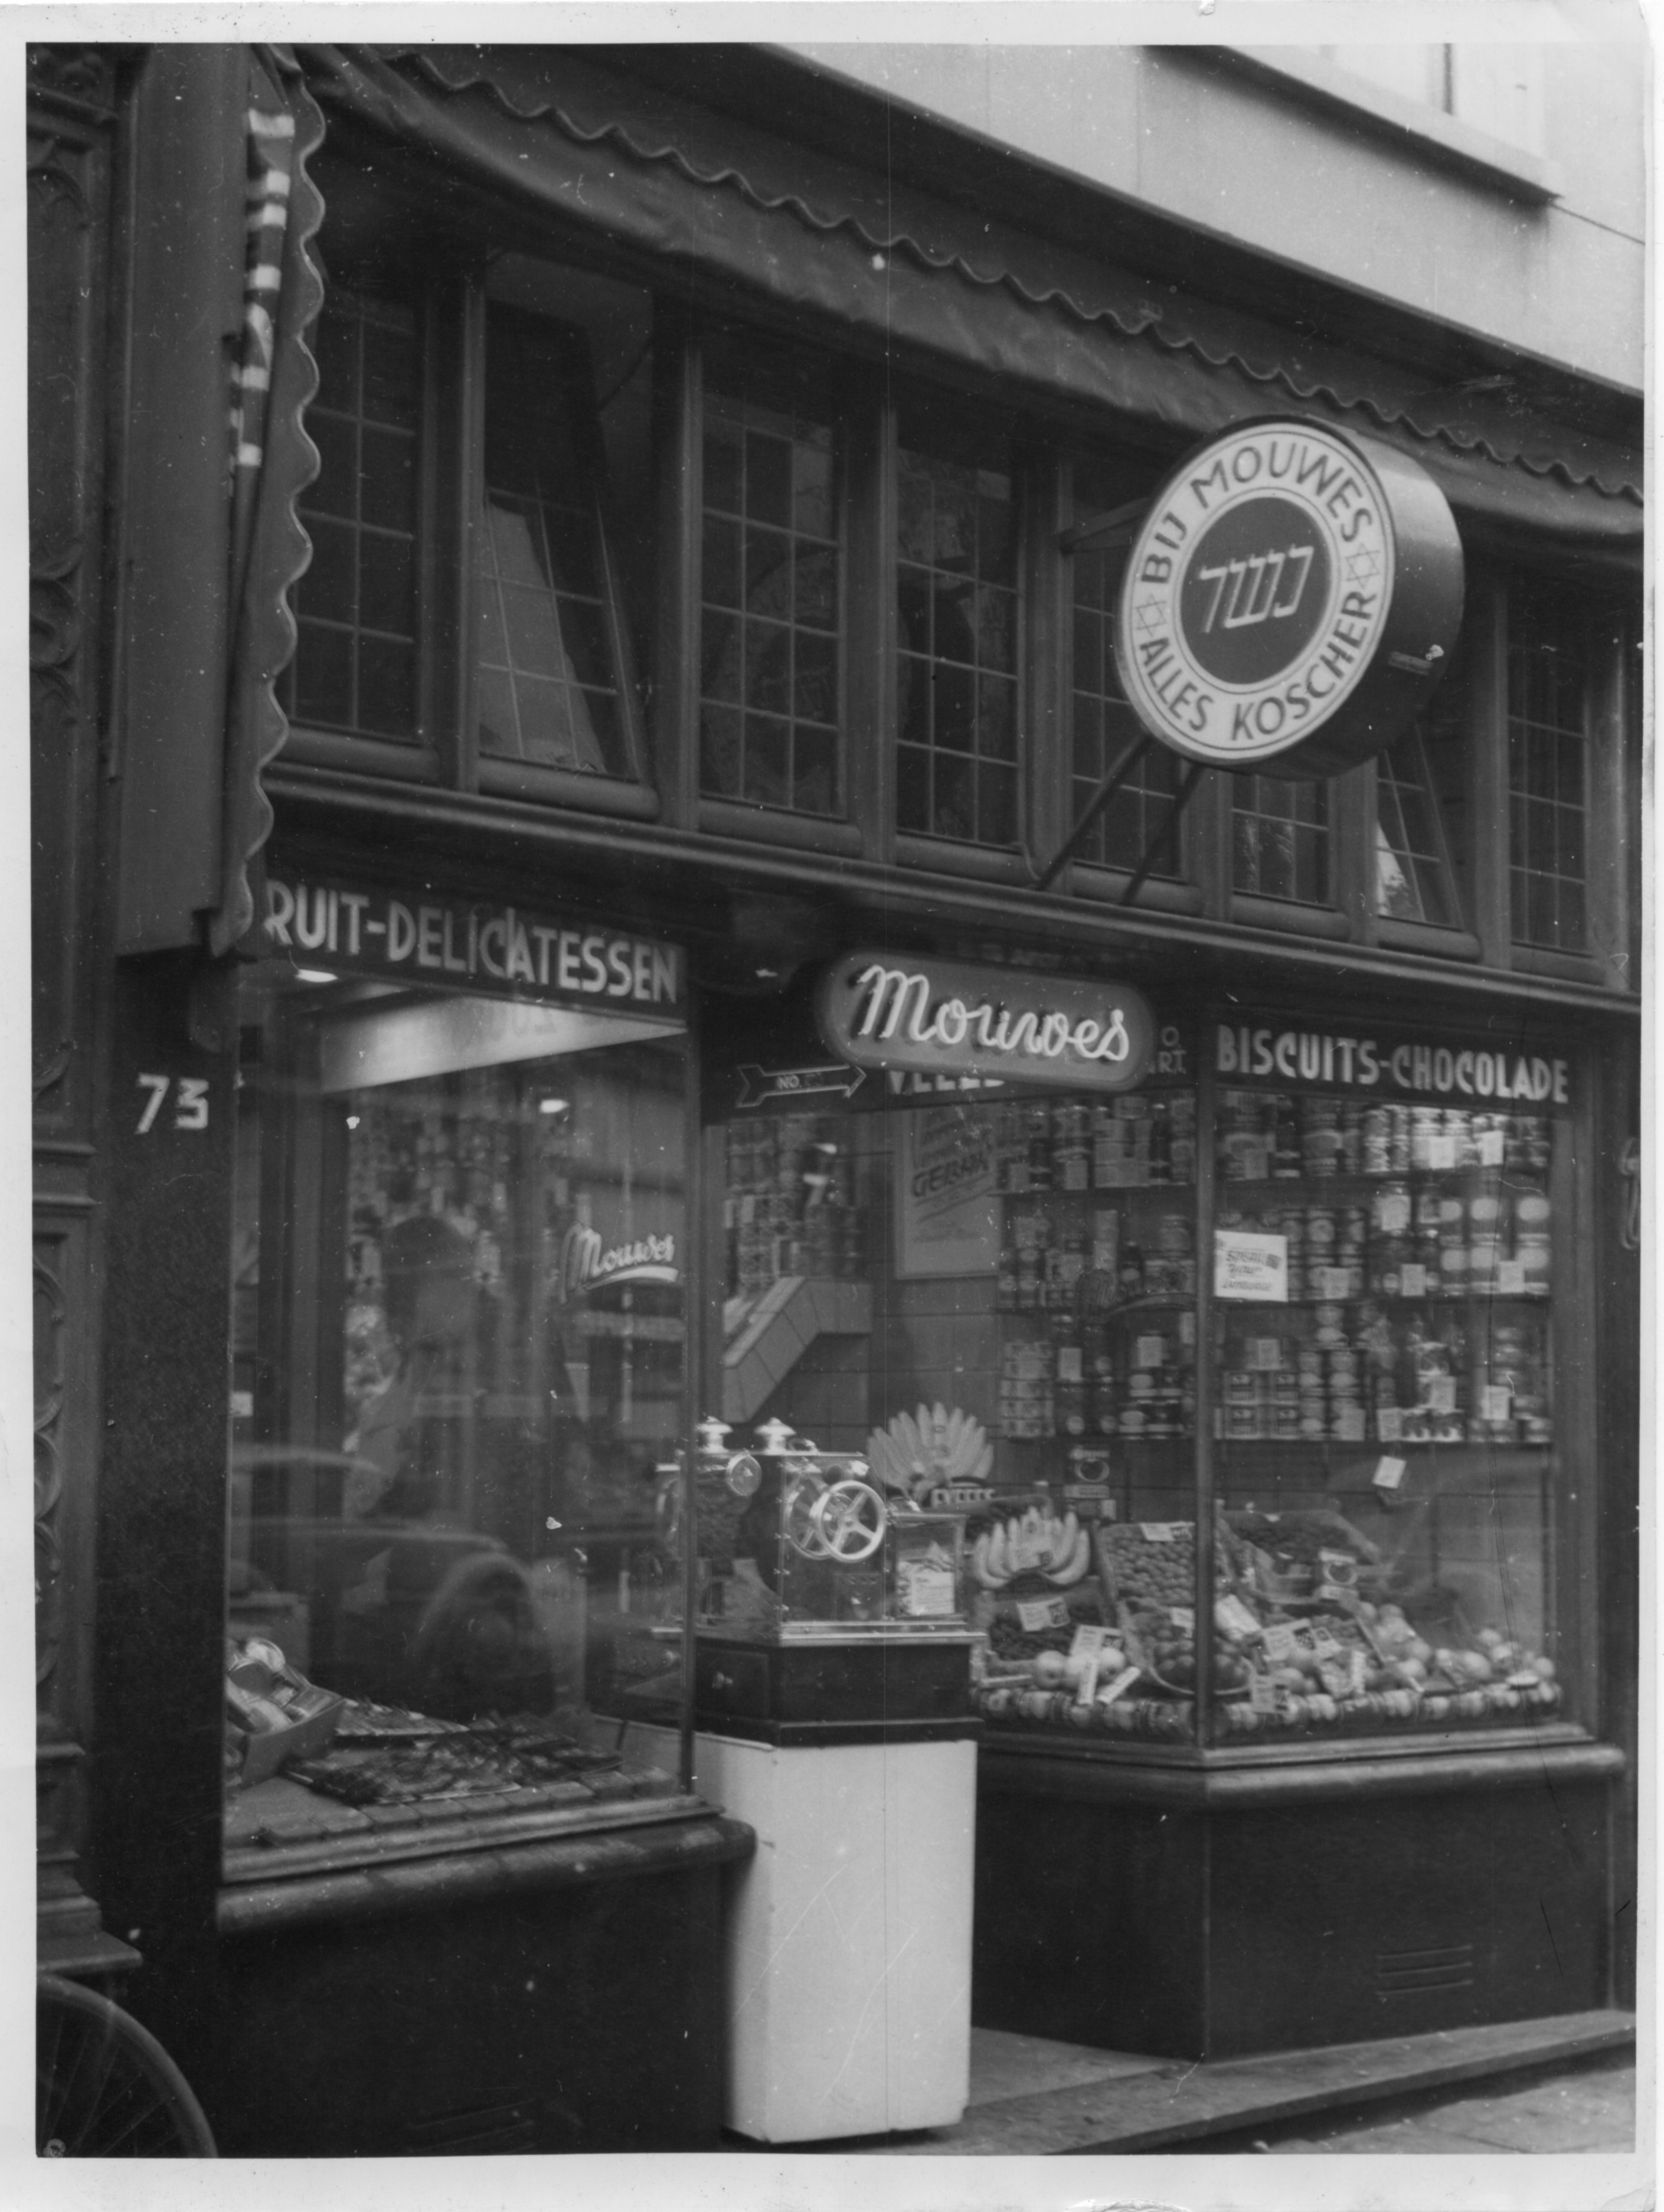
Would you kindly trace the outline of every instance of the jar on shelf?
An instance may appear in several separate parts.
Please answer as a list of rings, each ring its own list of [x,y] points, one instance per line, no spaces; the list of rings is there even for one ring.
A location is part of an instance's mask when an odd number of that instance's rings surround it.
[[[1192,1093],[1175,1093],[1168,1101],[1170,1179],[1175,1184],[1194,1183],[1196,1165],[1195,1101]]]

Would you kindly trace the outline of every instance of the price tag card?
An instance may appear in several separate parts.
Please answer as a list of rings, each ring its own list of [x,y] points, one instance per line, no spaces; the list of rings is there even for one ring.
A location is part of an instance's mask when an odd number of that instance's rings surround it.
[[[1397,1407],[1380,1407],[1376,1415],[1379,1440],[1383,1443],[1397,1443],[1403,1440],[1403,1410]]]
[[[1194,1608],[1185,1607],[1170,1607],[1167,1608],[1169,1618],[1174,1627],[1185,1633],[1194,1634]]]
[[[1082,1623],[1076,1626],[1067,1656],[1072,1659],[1096,1658],[1103,1647],[1109,1632],[1102,1625]]]
[[[1406,1298],[1423,1298],[1428,1295],[1427,1270],[1424,1263],[1407,1262],[1400,1267],[1400,1293]]]
[[[1011,1540],[1008,1554],[1012,1570],[1017,1572],[1034,1571],[1049,1560],[1049,1550],[1041,1537],[1029,1534],[1020,1534]]]
[[[1286,1364],[1283,1340],[1276,1337],[1254,1337],[1248,1340],[1248,1369],[1258,1372],[1274,1372],[1282,1370]]]
[[[1273,1682],[1269,1675],[1256,1669],[1250,1674],[1248,1702],[1251,1710],[1258,1713],[1270,1713],[1278,1711],[1281,1695],[1280,1686]]]
[[[1487,1423],[1503,1423],[1511,1419],[1511,1390],[1508,1385],[1487,1384],[1481,1388],[1480,1418]]]
[[[1224,1633],[1242,1638],[1255,1635],[1260,1632],[1260,1624],[1249,1607],[1236,1595],[1230,1594],[1216,1601],[1214,1616],[1217,1626]]]
[[[1500,1166],[1503,1164],[1505,1139],[1503,1132],[1496,1128],[1479,1131],[1478,1138],[1479,1165],[1484,1166]]]
[[[1321,1266],[1313,1270],[1318,1299],[1324,1304],[1343,1303],[1346,1299],[1350,1280],[1348,1269],[1329,1266]]]
[[[1302,1647],[1295,1623],[1274,1622],[1266,1626],[1263,1633],[1263,1644],[1266,1657],[1274,1665],[1287,1664],[1297,1656]]]
[[[1388,1492],[1396,1492],[1402,1484],[1406,1469],[1406,1462],[1396,1456],[1384,1455],[1378,1461],[1372,1482],[1376,1488]]]
[[[1344,1698],[1351,1694],[1352,1672],[1349,1661],[1345,1655],[1324,1656],[1320,1662],[1319,1673],[1325,1689],[1333,1698]]]
[[[1061,1597],[1017,1601],[1019,1624],[1024,1632],[1035,1633],[1048,1630],[1066,1628],[1069,1626],[1069,1615],[1066,1603]]]
[[[1287,1238],[1282,1235],[1218,1228],[1214,1236],[1214,1285],[1215,1297],[1254,1304],[1286,1304],[1288,1300]]]
[[[1320,1626],[1313,1626],[1310,1630],[1309,1650],[1321,1662],[1344,1656],[1345,1649],[1329,1631]]]
[[[1122,1672],[1096,1691],[1096,1702],[1106,1705],[1114,1703],[1125,1695],[1140,1679],[1140,1668],[1129,1664]]]
[[[1365,1413],[1362,1407],[1343,1408],[1335,1417],[1333,1433],[1338,1442],[1361,1443],[1365,1439]]]
[[[1450,1376],[1434,1376],[1427,1378],[1425,1401],[1429,1410],[1438,1414],[1453,1414],[1456,1407],[1456,1379]]]
[[[1428,1147],[1428,1167],[1434,1171],[1452,1171],[1456,1166],[1456,1139],[1453,1133],[1439,1133],[1430,1137]]]
[[[1165,1364],[1166,1340],[1159,1334],[1139,1335],[1135,1340],[1134,1365],[1139,1370],[1157,1369]]]
[[[1498,1295],[1505,1297],[1523,1295],[1525,1291],[1525,1267],[1522,1261],[1513,1259],[1499,1261],[1497,1271],[1497,1291]]]
[[[1157,1523],[1145,1522],[1139,1524],[1140,1535],[1147,1541],[1165,1543],[1175,1540],[1177,1532],[1187,1524]]]

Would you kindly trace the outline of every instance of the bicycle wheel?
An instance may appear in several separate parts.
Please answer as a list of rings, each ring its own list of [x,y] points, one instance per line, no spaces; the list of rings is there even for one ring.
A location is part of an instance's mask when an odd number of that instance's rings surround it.
[[[48,1974],[37,1978],[37,2155],[47,2157],[213,2157],[218,2154],[203,2110],[176,2065],[149,2032],[112,2001],[93,1990]]]

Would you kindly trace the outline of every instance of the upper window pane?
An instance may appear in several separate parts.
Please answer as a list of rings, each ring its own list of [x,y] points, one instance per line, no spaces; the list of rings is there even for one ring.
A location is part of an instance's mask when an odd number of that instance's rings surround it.
[[[1081,553],[1072,557],[1072,759],[1070,819],[1078,822],[1099,787],[1120,767],[1146,734],[1121,690],[1114,657],[1115,617],[1126,556],[1122,550]],[[1180,759],[1167,747],[1152,744],[1090,830],[1078,853],[1081,860],[1131,872],[1138,868],[1168,821],[1180,784]],[[1126,473],[1082,462],[1073,469],[1073,514],[1078,526],[1125,503],[1130,495]],[[1181,872],[1176,845],[1169,840],[1150,873],[1171,879]]]
[[[306,725],[386,739],[413,740],[418,732],[416,546],[421,373],[419,332],[413,307],[400,300],[332,288],[321,313],[315,342],[321,381],[307,423],[321,459],[320,474],[296,502],[312,544],[312,562],[293,591],[298,638],[294,659],[282,678],[279,697],[290,717]]]
[[[898,719],[896,817],[898,829],[994,847],[1012,848],[1018,839],[1018,599],[1016,572],[1017,520],[1009,441],[999,436],[918,420],[903,412],[897,489]]]
[[[1233,778],[1233,886],[1236,891],[1312,904],[1327,904],[1331,897],[1329,802],[1327,784],[1321,781],[1288,781],[1261,775]]]
[[[1428,748],[1418,726],[1378,759],[1376,849],[1376,907],[1382,915],[1448,927],[1459,927],[1461,919]]]
[[[559,325],[494,304],[488,317],[484,503],[478,530],[477,726],[481,754],[544,766],[622,776],[633,774],[597,495],[593,407],[583,341]]]
[[[1588,630],[1582,611],[1560,600],[1510,592],[1508,696],[1511,917],[1515,942],[1558,950],[1580,952],[1586,947],[1586,816]]]
[[[840,446],[828,380],[812,368],[766,348],[716,340],[707,352],[703,426],[702,586],[700,695],[701,789],[708,795],[818,816],[842,811],[841,661],[842,612]]]

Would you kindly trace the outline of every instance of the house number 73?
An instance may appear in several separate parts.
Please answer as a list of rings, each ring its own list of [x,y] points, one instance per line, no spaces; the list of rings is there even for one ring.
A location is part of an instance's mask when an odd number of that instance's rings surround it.
[[[137,1125],[137,1134],[147,1135],[153,1130],[171,1088],[175,1091],[173,1126],[179,1130],[201,1131],[209,1126],[208,1079],[182,1076],[176,1083],[166,1075],[141,1073],[137,1078],[139,1086],[149,1093]]]

